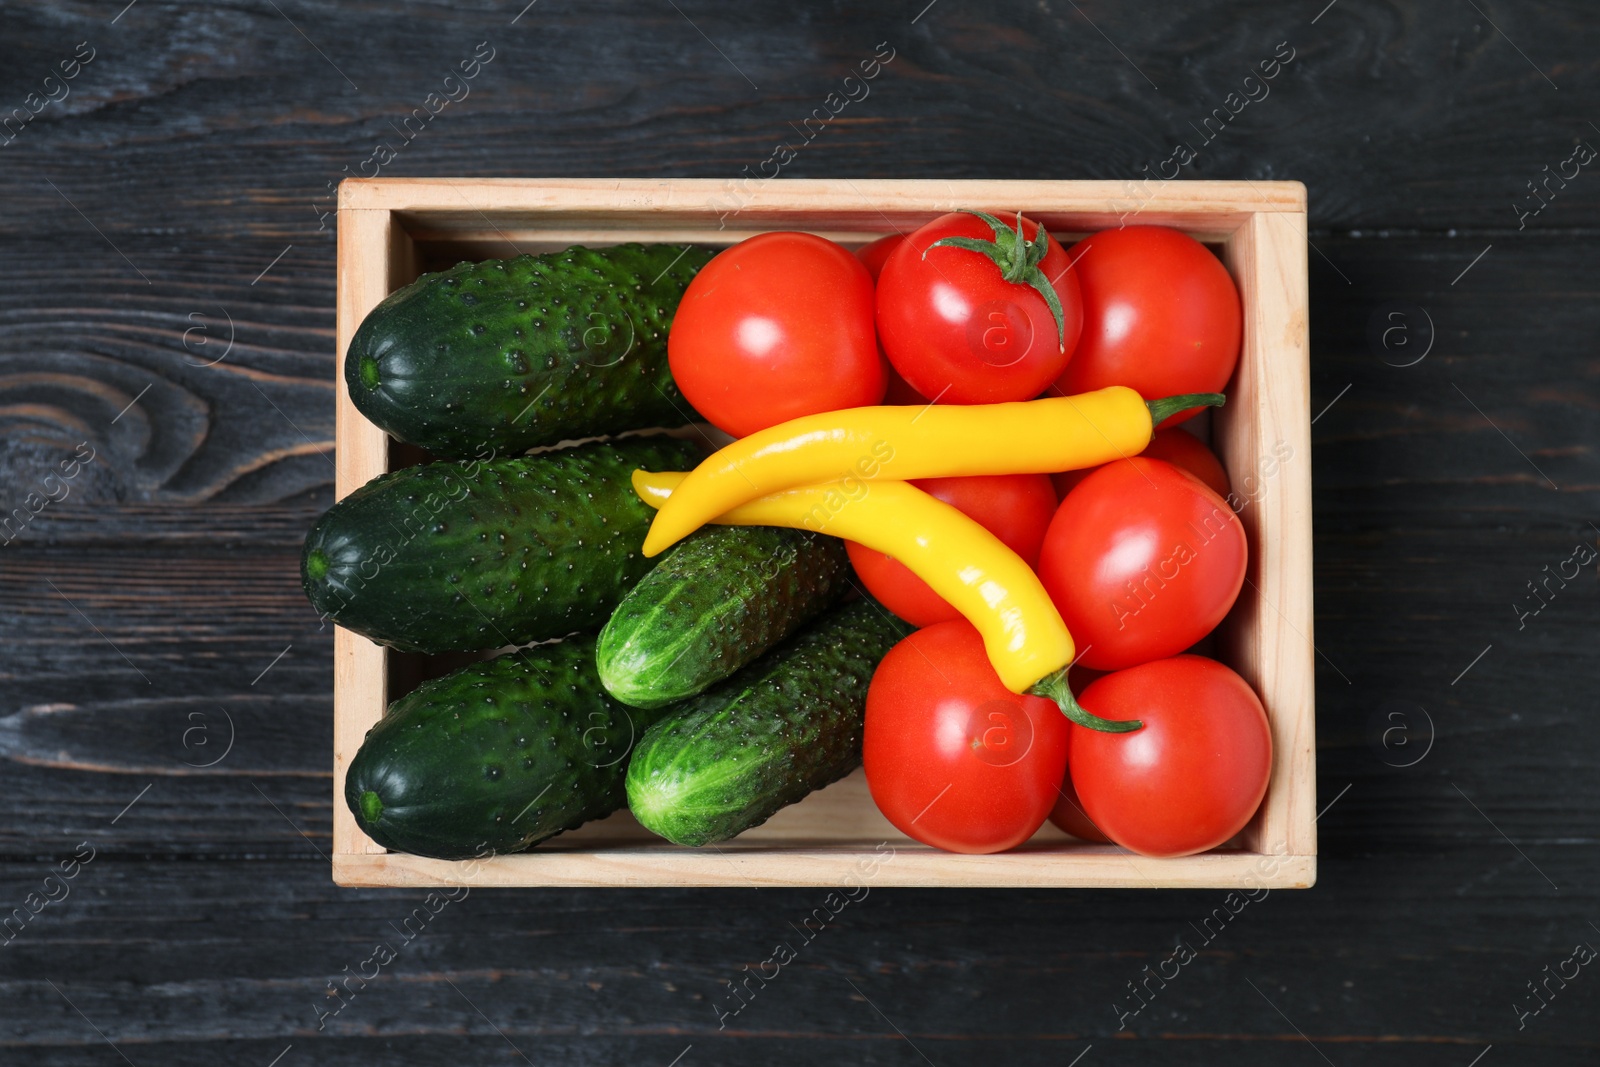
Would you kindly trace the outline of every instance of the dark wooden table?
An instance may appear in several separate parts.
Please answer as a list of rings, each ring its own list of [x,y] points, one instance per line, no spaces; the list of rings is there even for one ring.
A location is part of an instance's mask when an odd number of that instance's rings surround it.
[[[1583,0],[1124,4],[1087,0],[800,3],[401,3],[77,1],[0,4],[0,503],[14,515],[0,559],[0,917],[0,1064],[676,1064],[680,1063],[1067,1064],[1594,1064],[1600,1056],[1600,967],[1580,965],[1600,943],[1595,659],[1600,317],[1600,174],[1578,162],[1600,145],[1596,13]],[[331,642],[297,589],[299,540],[332,493],[334,266],[332,186],[345,175],[737,176],[757,168],[881,41],[895,53],[881,75],[783,168],[782,176],[1135,178],[1186,142],[1198,153],[1182,178],[1300,179],[1310,187],[1321,865],[1319,886],[1253,901],[1135,1016],[1129,989],[1221,904],[1221,892],[876,891],[841,915],[724,1030],[713,1007],[816,900],[813,891],[477,891],[452,904],[353,998],[327,995],[421,901],[421,892],[340,890],[329,882]],[[460,98],[408,143],[396,125],[486,40],[495,55]],[[1236,92],[1255,96],[1207,142],[1204,119]],[[1247,76],[1273,56],[1292,55],[1265,95]]]

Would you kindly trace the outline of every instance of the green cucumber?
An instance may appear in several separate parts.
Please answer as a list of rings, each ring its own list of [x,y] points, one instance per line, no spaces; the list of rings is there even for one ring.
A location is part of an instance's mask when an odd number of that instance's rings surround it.
[[[693,696],[735,673],[824,610],[845,588],[850,565],[843,541],[806,531],[768,527],[710,526],[677,545],[623,599],[598,637],[597,660],[601,681],[613,696],[636,707],[657,707]]]
[[[696,417],[674,384],[667,363],[667,334],[686,285],[717,250],[692,246],[629,244],[600,249],[573,246],[561,252],[457,265],[440,273],[427,274],[381,301],[357,328],[344,365],[346,388],[357,409],[390,434],[445,459],[518,454],[538,446],[641,428],[682,425]]]
[[[302,559],[303,588],[314,607],[337,624],[397,649],[430,653],[488,649],[546,639],[600,626],[623,596],[654,564],[640,550],[655,512],[639,500],[630,483],[634,469],[677,470],[693,467],[701,452],[687,441],[658,436],[587,444],[552,452],[483,462],[427,464],[382,475],[333,505],[308,533]]]
[[[617,810],[624,804],[627,755],[637,736],[662,713],[624,707],[606,694],[595,671],[592,636],[534,647],[468,666],[426,683],[394,703],[367,735],[348,768],[344,798],[362,830],[387,849],[444,859],[459,859],[517,852],[551,836]]]
[[[835,610],[719,686],[672,711],[643,734],[629,762],[626,779],[629,808],[644,827],[674,843],[697,846],[723,841],[767,820],[780,809],[838,779],[860,765],[866,694],[875,668],[891,646],[912,629],[873,601],[865,598]]]

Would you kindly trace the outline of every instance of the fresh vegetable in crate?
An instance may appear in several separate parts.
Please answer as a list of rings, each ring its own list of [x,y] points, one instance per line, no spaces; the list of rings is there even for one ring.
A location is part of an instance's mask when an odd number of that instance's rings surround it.
[[[613,696],[633,706],[656,707],[698,694],[737,671],[826,609],[847,587],[849,567],[843,545],[835,539],[808,532],[782,528],[721,526],[704,529],[677,545],[623,599],[598,637],[597,662],[602,682]]]
[[[605,693],[594,668],[594,638],[585,636],[526,649],[466,667],[426,683],[396,702],[369,732],[346,772],[345,799],[362,830],[383,847],[447,860],[520,851],[562,831],[611,813],[625,803],[624,781],[630,748],[662,712],[627,708]]]
[[[314,607],[338,624],[394,648],[431,653],[495,648],[554,637],[602,624],[625,593],[654,565],[639,550],[652,513],[634,494],[628,477],[636,468],[672,469],[700,454],[690,442],[659,436],[588,444],[535,455],[484,462],[427,464],[382,475],[330,507],[307,536],[302,559],[303,588]]]
[[[595,249],[576,246],[544,255],[459,264],[443,272],[427,274],[390,295],[369,314],[355,333],[344,364],[345,383],[353,403],[368,419],[397,438],[450,459],[515,455],[534,447],[639,428],[682,425],[695,417],[670,376],[667,360],[668,329],[687,285],[715,250],[691,246],[631,244]]]
[[[643,826],[675,843],[699,846],[723,841],[762,823],[778,811],[849,773],[860,764],[866,694],[876,665],[909,628],[868,598],[838,608],[719,686],[667,714],[647,731],[630,760],[627,776],[628,807]]]
[[[1083,299],[1067,253],[1039,224],[1017,213],[1013,226],[986,212],[964,210],[940,216],[916,230],[887,256],[877,280],[875,307],[878,337],[891,364],[916,393],[950,405],[1021,401],[1033,398],[1059,377],[1072,359],[1083,322]]]
[[[702,462],[660,508],[643,549],[653,556],[705,523],[757,497],[802,485],[845,479],[863,482],[991,474],[1049,473],[1102,464],[1141,452],[1149,443],[1154,427],[1172,414],[1204,406],[1221,406],[1226,398],[1216,393],[1182,395],[1147,401],[1131,388],[1113,386],[1076,396],[1047,397],[1023,402],[976,405],[871,406],[804,416],[760,431],[722,448]]]
[[[685,395],[710,422],[728,434],[739,437],[804,414],[877,403],[885,396],[886,366],[876,345],[873,322],[873,283],[867,269],[843,247],[811,233],[775,232],[759,234],[721,252],[701,272],[686,290],[668,342],[672,374]]]
[[[993,533],[954,507],[903,481],[853,482],[845,479],[789,489],[750,501],[716,518],[718,524],[783,526],[817,531],[854,541],[897,558],[975,626],[1004,685],[1015,694],[1027,693],[1053,699],[1063,714],[1088,728],[1121,731],[1138,729],[1138,721],[1112,722],[1089,715],[1074,700],[1066,679],[1075,651],[1073,639],[1034,571]],[[681,472],[635,472],[633,480],[641,499],[662,508],[688,480]]]

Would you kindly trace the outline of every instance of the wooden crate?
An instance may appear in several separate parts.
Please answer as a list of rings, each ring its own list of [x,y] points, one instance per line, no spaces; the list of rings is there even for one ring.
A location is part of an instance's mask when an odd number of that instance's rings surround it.
[[[517,180],[375,179],[341,183],[338,219],[337,496],[344,496],[392,466],[391,440],[356,410],[343,389],[343,357],[358,323],[385,295],[427,271],[456,261],[634,240],[730,244],[766,229],[804,229],[852,246],[961,207],[1025,212],[1062,238],[1128,223],[1171,225],[1216,246],[1240,287],[1244,305],[1243,353],[1226,405],[1213,420],[1213,442],[1239,495],[1250,499],[1240,513],[1251,547],[1246,586],[1219,634],[1219,656],[1252,683],[1269,712],[1275,750],[1269,789],[1261,811],[1234,842],[1204,855],[1159,861],[1073,840],[1047,824],[1028,844],[1006,855],[964,856],[940,852],[906,839],[877,812],[859,771],[730,842],[700,850],[673,846],[646,832],[623,811],[519,855],[453,863],[387,852],[360,831],[343,800],[344,773],[368,729],[418,675],[417,657],[394,653],[340,628],[335,633],[334,880],[342,885],[580,885],[835,886],[859,881],[877,885],[1124,887],[1309,887],[1316,871],[1306,225],[1304,186],[1294,182],[1224,182],[821,180]]]

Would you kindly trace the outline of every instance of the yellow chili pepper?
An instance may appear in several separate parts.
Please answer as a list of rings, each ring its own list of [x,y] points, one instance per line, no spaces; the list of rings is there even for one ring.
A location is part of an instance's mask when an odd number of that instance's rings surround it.
[[[1172,414],[1198,406],[1222,404],[1221,394],[1191,394],[1147,402],[1133,389],[1115,386],[1083,394],[1001,404],[862,407],[806,416],[762,430],[725,447],[701,463],[657,515],[643,545],[644,555],[653,557],[715,517],[760,496],[797,486],[839,479],[892,480],[987,474],[1049,473],[1091,467],[1140,453],[1148,444],[1154,427]]]
[[[1083,710],[1072,696],[1065,677],[1075,652],[1073,640],[1048,594],[1031,568],[993,533],[957,509],[904,482],[844,480],[786,489],[749,501],[711,520],[719,524],[780,526],[814,531],[853,540],[897,558],[963,614],[980,631],[989,659],[1005,687],[1013,692],[1052,698],[1071,720],[1093,729],[1119,733],[1140,728],[1141,722],[1105,720]],[[662,509],[688,479],[683,472],[633,472],[633,488],[647,504]]]

